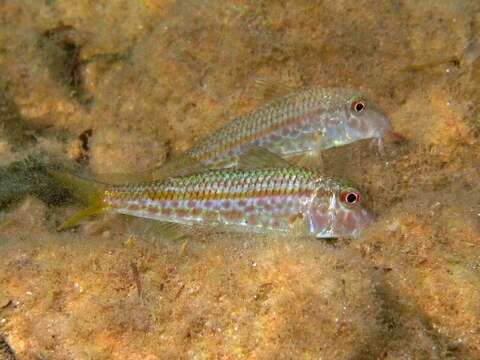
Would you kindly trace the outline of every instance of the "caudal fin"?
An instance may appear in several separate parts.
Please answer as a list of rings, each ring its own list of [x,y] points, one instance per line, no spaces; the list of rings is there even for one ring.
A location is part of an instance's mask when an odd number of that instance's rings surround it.
[[[67,172],[57,171],[49,171],[50,175],[70,191],[76,199],[88,206],[87,208],[80,211],[75,214],[61,225],[58,229],[60,231],[73,227],[86,217],[101,213],[105,210],[104,197],[104,192],[106,188],[106,185],[101,183],[78,176]]]

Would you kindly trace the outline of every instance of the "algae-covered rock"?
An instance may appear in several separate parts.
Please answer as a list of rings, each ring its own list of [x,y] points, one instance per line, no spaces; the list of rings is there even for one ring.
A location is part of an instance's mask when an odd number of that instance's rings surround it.
[[[478,39],[480,35],[479,1],[283,1],[71,1],[7,1],[0,2],[0,319],[0,331],[19,358],[54,359],[373,359],[480,359],[478,246],[480,239],[480,152]],[[268,89],[258,87],[259,81],[290,86],[340,86],[360,89],[385,110],[403,141],[388,138],[381,154],[366,141],[328,150],[322,155],[324,172],[353,181],[366,193],[364,200],[378,218],[360,239],[331,241],[200,232],[175,243],[162,238],[151,223],[120,216],[93,216],[71,231],[58,232],[55,227],[80,208],[49,174],[49,169],[66,166],[94,175],[142,171],[185,150],[238,115],[258,107],[270,99]]]
[[[462,358],[475,358],[480,348],[477,330],[480,295],[478,265],[480,234],[480,221],[478,213],[479,193],[468,191],[462,193],[452,186],[449,190],[427,194],[421,199],[406,201],[392,208],[381,221],[370,229],[370,234],[356,246],[380,268],[389,270],[386,276],[388,290],[398,295],[406,308],[421,317],[432,335],[437,339],[439,354],[445,357],[447,353]]]

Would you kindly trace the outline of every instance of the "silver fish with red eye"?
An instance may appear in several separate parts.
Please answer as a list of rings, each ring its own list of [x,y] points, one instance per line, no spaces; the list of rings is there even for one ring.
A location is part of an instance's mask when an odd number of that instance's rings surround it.
[[[340,180],[323,176],[313,171],[295,167],[282,168],[232,169],[211,170],[190,175],[169,178],[165,180],[142,183],[111,186],[92,183],[91,189],[96,192],[94,196],[87,196],[90,200],[90,208],[81,212],[63,225],[64,228],[70,227],[83,217],[99,212],[108,211],[157,220],[169,224],[170,230],[172,223],[190,226],[201,225],[212,227],[219,227],[224,230],[264,233],[271,231],[287,234],[299,229],[310,236],[318,238],[345,237],[357,237],[365,227],[372,223],[373,217],[362,204],[362,197],[358,190]],[[86,189],[88,185],[80,184],[79,189]],[[67,182],[73,177],[66,177]]]
[[[381,109],[356,90],[340,88],[319,88],[315,87],[292,93],[245,115],[238,117],[203,140],[199,142],[180,156],[160,166],[153,171],[153,178],[163,178],[173,175],[186,173],[185,168],[200,169],[194,165],[198,164],[213,168],[235,167],[239,165],[241,157],[253,147],[263,149],[293,163],[302,165],[314,163],[319,157],[321,151],[329,148],[349,144],[362,139],[376,139],[381,147],[384,135],[391,131],[389,120]]]
[[[371,138],[382,139],[385,133],[392,129],[385,113],[358,91],[340,88],[312,88],[291,94],[264,107],[236,119],[187,151],[189,156],[207,164],[223,163],[229,160],[234,161],[252,145],[264,148],[276,154],[285,159],[301,155],[307,155],[318,156],[318,151],[329,148],[348,144],[359,140]]]

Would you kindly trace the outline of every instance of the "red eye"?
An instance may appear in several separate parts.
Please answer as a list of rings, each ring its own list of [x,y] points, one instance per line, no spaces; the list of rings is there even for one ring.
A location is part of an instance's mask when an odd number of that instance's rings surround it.
[[[343,192],[341,195],[341,201],[346,204],[351,206],[360,202],[361,197],[359,193],[354,191],[351,191],[347,192]]]
[[[364,100],[360,99],[355,101],[354,101],[351,106],[352,111],[359,113],[363,112],[366,108],[366,103]]]

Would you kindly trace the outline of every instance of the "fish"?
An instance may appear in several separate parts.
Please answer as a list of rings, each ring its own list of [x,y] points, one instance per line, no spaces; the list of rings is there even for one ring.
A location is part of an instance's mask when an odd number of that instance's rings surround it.
[[[359,190],[344,180],[324,176],[310,169],[289,166],[285,167],[244,169],[240,168],[211,169],[197,173],[148,182],[117,185],[101,184],[66,173],[56,173],[57,179],[77,193],[78,198],[87,202],[90,206],[71,217],[61,226],[60,231],[69,228],[87,216],[107,212],[111,212],[159,221],[157,229],[168,238],[176,238],[197,227],[204,227],[234,232],[261,233],[301,234],[316,238],[358,237],[364,228],[373,222],[374,218],[363,204],[363,196]]]
[[[383,149],[383,138],[388,133],[393,133],[390,122],[385,112],[360,92],[352,89],[312,87],[290,93],[285,96],[276,98],[265,106],[234,119],[227,124],[179,155],[149,171],[150,177],[144,177],[143,180],[159,179],[187,173],[185,169],[190,172],[208,168],[225,168],[241,166],[241,157],[253,148],[275,154],[295,165],[315,168],[322,150],[349,144],[364,139],[372,139],[377,142],[379,149]]]

